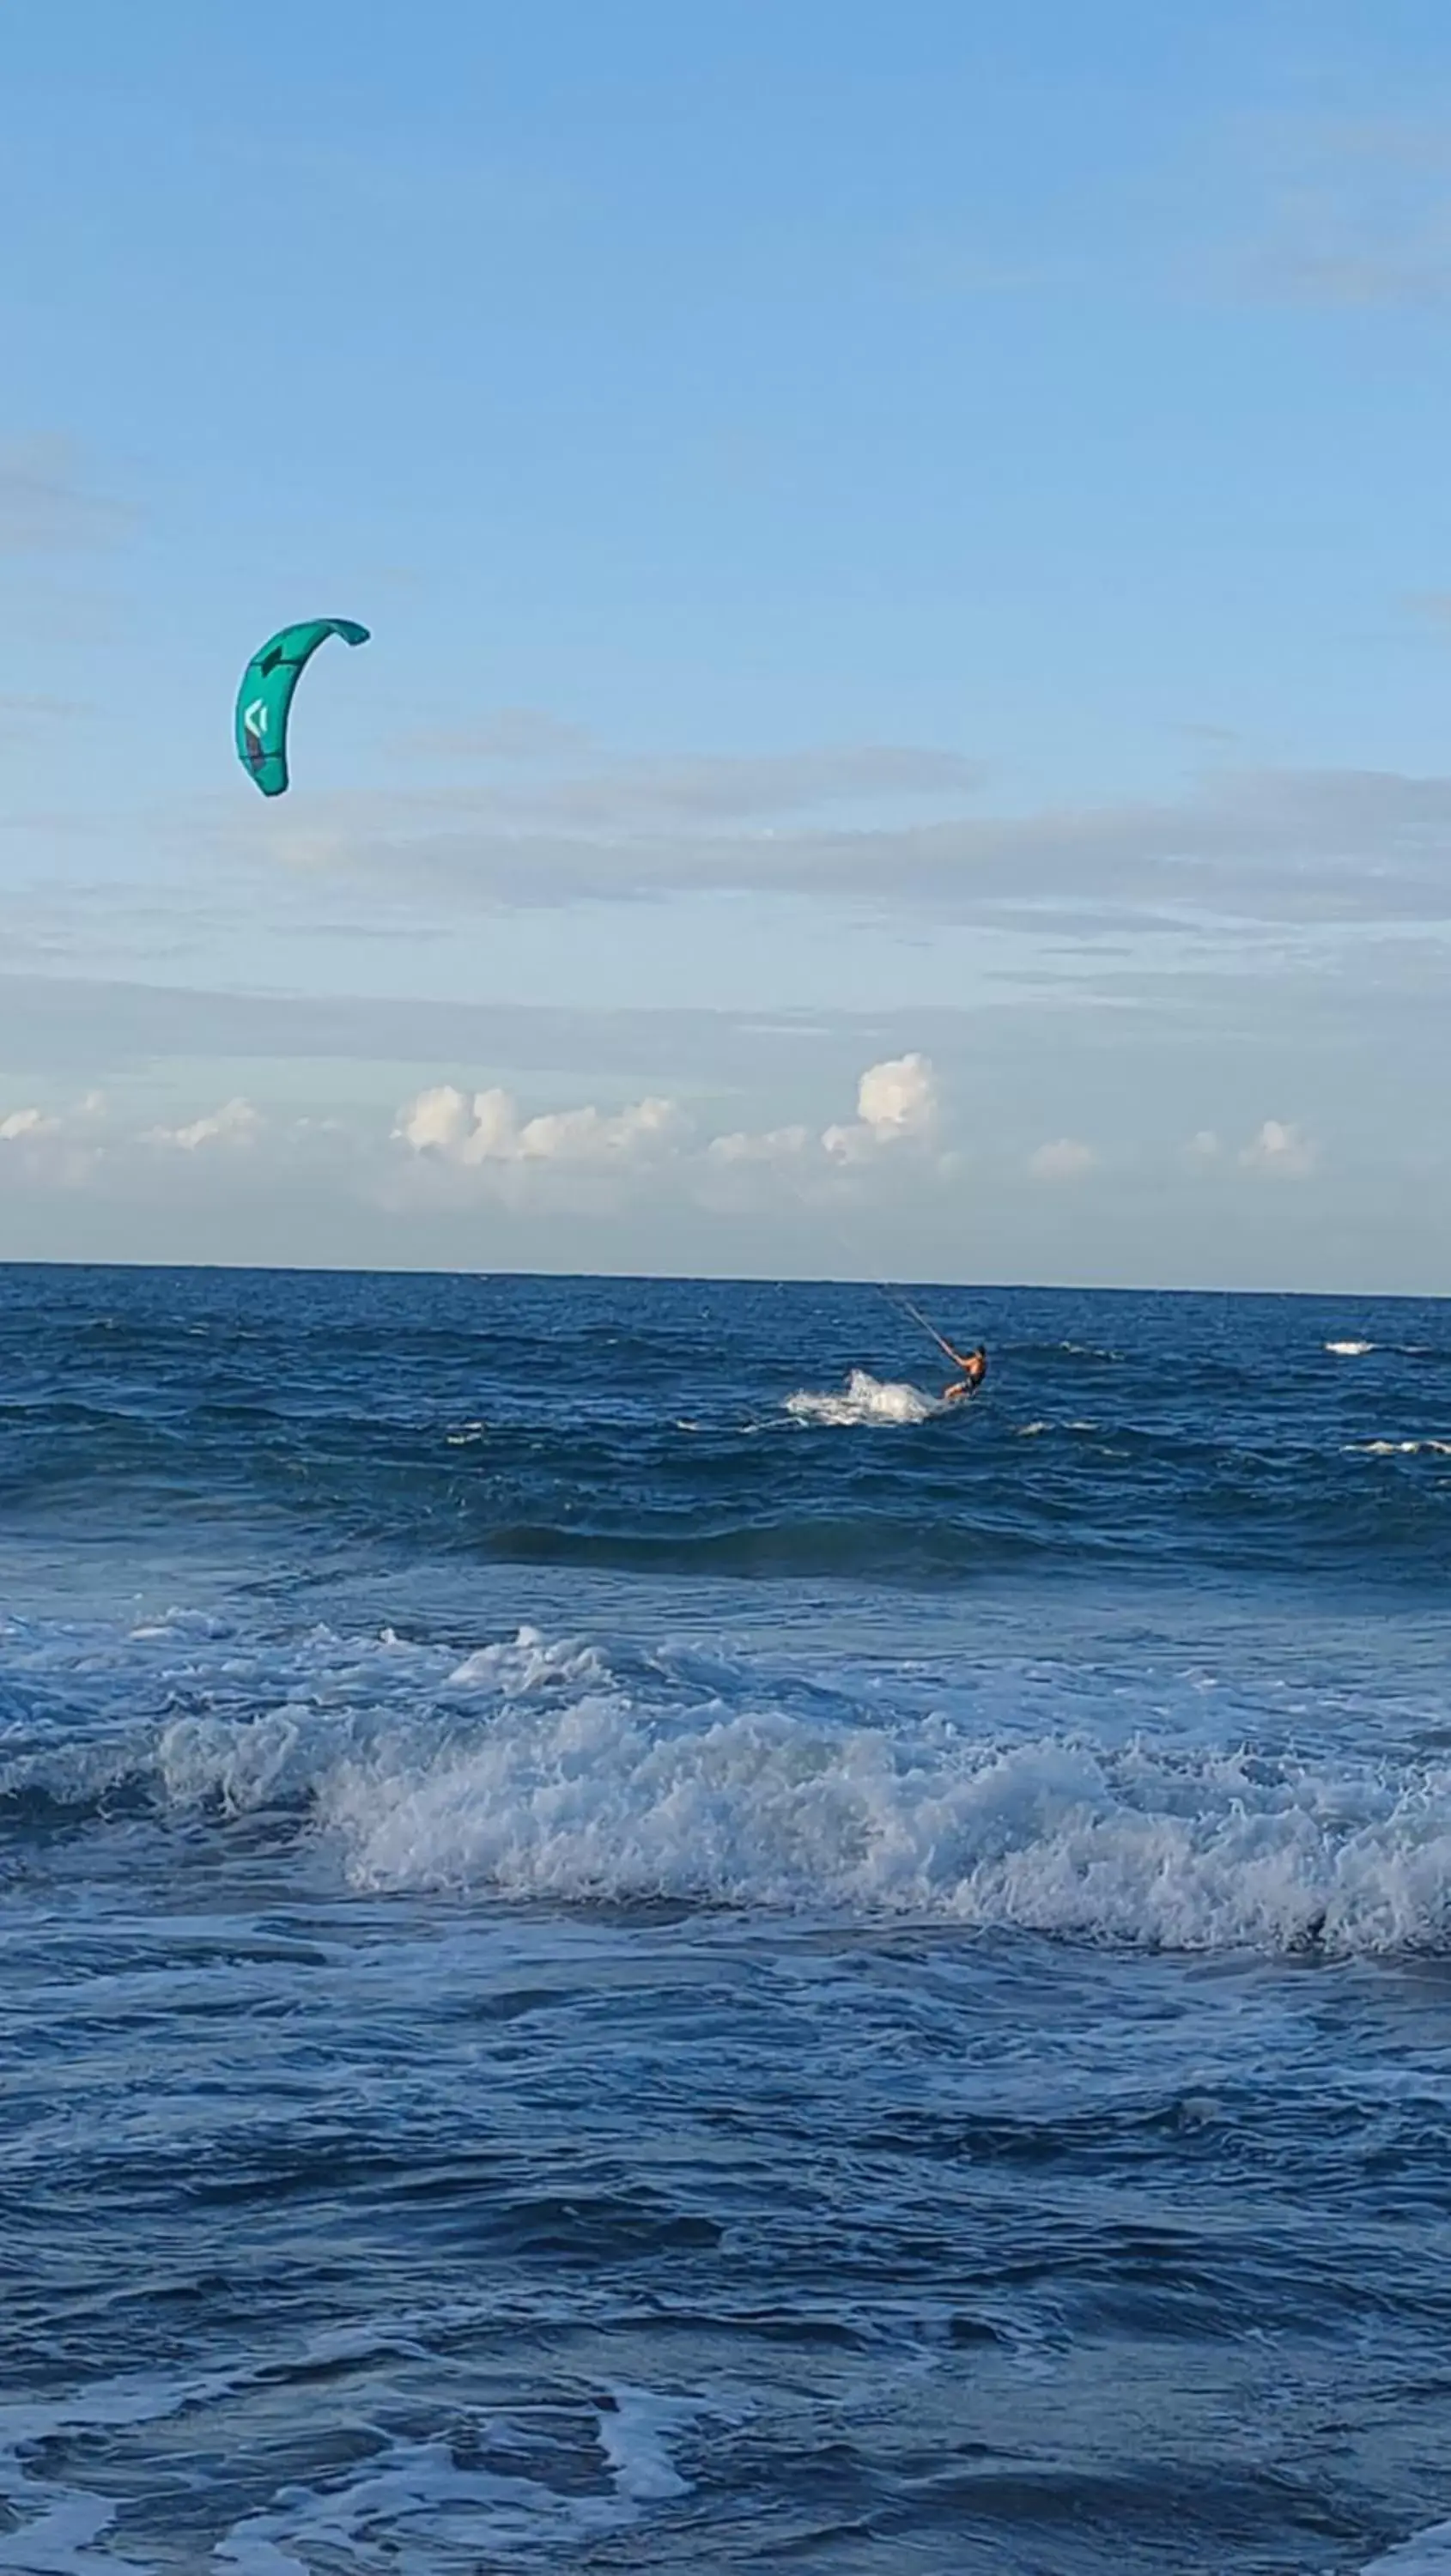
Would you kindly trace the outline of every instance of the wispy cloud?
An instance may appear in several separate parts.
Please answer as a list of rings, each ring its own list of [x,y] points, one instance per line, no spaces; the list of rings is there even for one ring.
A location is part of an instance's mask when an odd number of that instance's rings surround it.
[[[396,748],[411,756],[426,759],[496,762],[503,764],[555,763],[589,757],[594,739],[587,731],[542,710],[525,707],[504,707],[484,713],[468,725],[452,728],[420,728],[400,738]]]
[[[1040,1145],[1029,1158],[1028,1169],[1032,1179],[1049,1183],[1071,1182],[1084,1178],[1097,1167],[1098,1157],[1094,1149],[1084,1141],[1063,1137]]]
[[[1344,770],[1212,769],[1175,799],[1050,806],[1024,812],[829,822],[789,818],[789,805],[886,782],[892,761],[909,764],[922,792],[946,792],[951,772],[977,772],[955,755],[863,753],[611,770],[508,792],[438,788],[427,794],[315,801],[305,832],[285,815],[250,825],[247,851],[314,872],[357,873],[382,887],[431,885],[455,899],[520,910],[740,892],[852,904],[861,910],[1045,929],[1070,917],[1075,925],[1282,925],[1451,920],[1451,776]]]
[[[107,1149],[108,1105],[103,1095],[92,1093],[62,1108],[44,1108],[31,1104],[0,1111],[0,1189],[15,1183],[72,1189],[86,1186],[94,1177]]]
[[[1286,301],[1345,310],[1439,307],[1451,297],[1451,127],[1439,120],[1399,116],[1300,120],[1271,127],[1259,136],[1262,173],[1268,173],[1270,200],[1263,234],[1242,264],[1242,278],[1252,291]]]
[[[0,557],[51,557],[88,552],[115,543],[134,523],[132,510],[93,489],[78,452],[69,441],[55,436],[0,443]]]
[[[750,1011],[596,1007],[378,996],[257,993],[76,975],[0,972],[0,1097],[6,1081],[104,1081],[167,1061],[425,1067],[474,1072],[473,1085],[581,1078],[635,1096],[686,1086],[776,1098],[806,1090],[833,1096],[856,1083],[862,1062],[906,1052],[918,1032],[946,1047],[961,1039],[961,1015],[953,1010],[783,1011],[768,1019]],[[19,920],[0,913],[0,938],[9,950],[17,944]]]
[[[157,1126],[145,1132],[142,1142],[191,1154],[217,1147],[250,1147],[256,1143],[263,1125],[261,1114],[246,1098],[234,1097],[217,1109],[178,1126]]]
[[[1267,1117],[1245,1144],[1236,1149],[1226,1144],[1217,1131],[1204,1128],[1192,1136],[1183,1150],[1183,1158],[1189,1169],[1207,1175],[1235,1170],[1272,1178],[1297,1179],[1308,1177],[1318,1166],[1319,1150],[1298,1123]]]
[[[516,711],[469,730],[414,734],[405,746],[422,757],[486,762],[524,772],[467,792],[466,809],[480,820],[539,833],[554,829],[626,834],[682,825],[704,827],[846,806],[959,798],[977,791],[986,775],[981,763],[951,750],[875,744],[828,746],[780,753],[699,755],[659,758],[610,757],[582,734],[542,716]]]
[[[912,297],[958,303],[1059,290],[1081,290],[1091,267],[1081,250],[1060,250],[1051,256],[1026,254],[1021,249],[999,248],[945,226],[921,228],[889,245],[877,264],[884,282]]]
[[[94,1187],[118,1201],[143,1205],[205,1189],[207,1168],[216,1167],[216,1186],[231,1190],[236,1183],[241,1155],[265,1190],[291,1171],[305,1169],[338,1182],[349,1182],[361,1161],[377,1160],[386,1150],[386,1132],[380,1128],[370,1141],[365,1131],[306,1116],[268,1116],[241,1096],[172,1123],[140,1123],[123,1102],[97,1091],[78,1098],[42,1106],[33,1102],[7,1109],[0,1100],[0,1183],[44,1192]]]
[[[707,1150],[712,1159],[723,1166],[758,1167],[785,1169],[798,1166],[815,1141],[809,1128],[800,1123],[757,1132],[734,1131],[721,1134],[711,1139]]]
[[[40,694],[0,694],[0,738],[12,741],[26,741],[40,738],[58,725],[68,722],[87,711],[74,702]]]

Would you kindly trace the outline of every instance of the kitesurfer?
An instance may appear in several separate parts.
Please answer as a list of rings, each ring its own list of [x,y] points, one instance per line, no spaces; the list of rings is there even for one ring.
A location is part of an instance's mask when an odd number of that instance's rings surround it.
[[[987,1363],[985,1348],[979,1344],[968,1355],[963,1355],[944,1342],[942,1346],[962,1375],[944,1389],[942,1401],[949,1403],[966,1400],[975,1394],[985,1378]]]

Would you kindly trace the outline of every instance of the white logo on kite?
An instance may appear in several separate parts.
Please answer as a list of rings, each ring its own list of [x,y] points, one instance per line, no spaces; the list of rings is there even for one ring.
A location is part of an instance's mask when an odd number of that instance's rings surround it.
[[[265,702],[260,698],[253,701],[244,711],[243,721],[246,729],[259,736],[266,733],[268,721],[268,711]]]

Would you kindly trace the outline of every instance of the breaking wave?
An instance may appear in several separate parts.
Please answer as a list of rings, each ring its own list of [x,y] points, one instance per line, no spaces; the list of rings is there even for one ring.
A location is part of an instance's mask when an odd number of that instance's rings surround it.
[[[652,1903],[927,1920],[1133,1947],[1371,1955],[1451,1946],[1451,1762],[1435,1752],[1341,1756],[1254,1741],[1252,1703],[1239,1702],[1240,1741],[1190,1740],[1206,1685],[1185,1679],[1176,1705],[1117,1676],[1041,1666],[951,1683],[908,1665],[828,1685],[795,1667],[669,1645],[637,1658],[527,1629],[462,1659],[385,1634],[360,1643],[315,1631],[286,1673],[228,1652],[196,1705],[156,1721],[13,1749],[0,1767],[0,1820],[14,1837],[41,1825],[85,1830],[128,1814],[305,1832],[353,1888],[567,1905]]]

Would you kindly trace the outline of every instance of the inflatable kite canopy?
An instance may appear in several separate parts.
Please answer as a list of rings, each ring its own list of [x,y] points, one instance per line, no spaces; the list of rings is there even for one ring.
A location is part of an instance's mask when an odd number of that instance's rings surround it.
[[[270,639],[248,663],[237,697],[235,717],[236,753],[264,796],[280,795],[288,788],[287,733],[289,713],[298,680],[317,648],[332,635],[342,638],[350,647],[367,643],[370,634],[364,626],[342,619],[317,619],[288,626]]]

